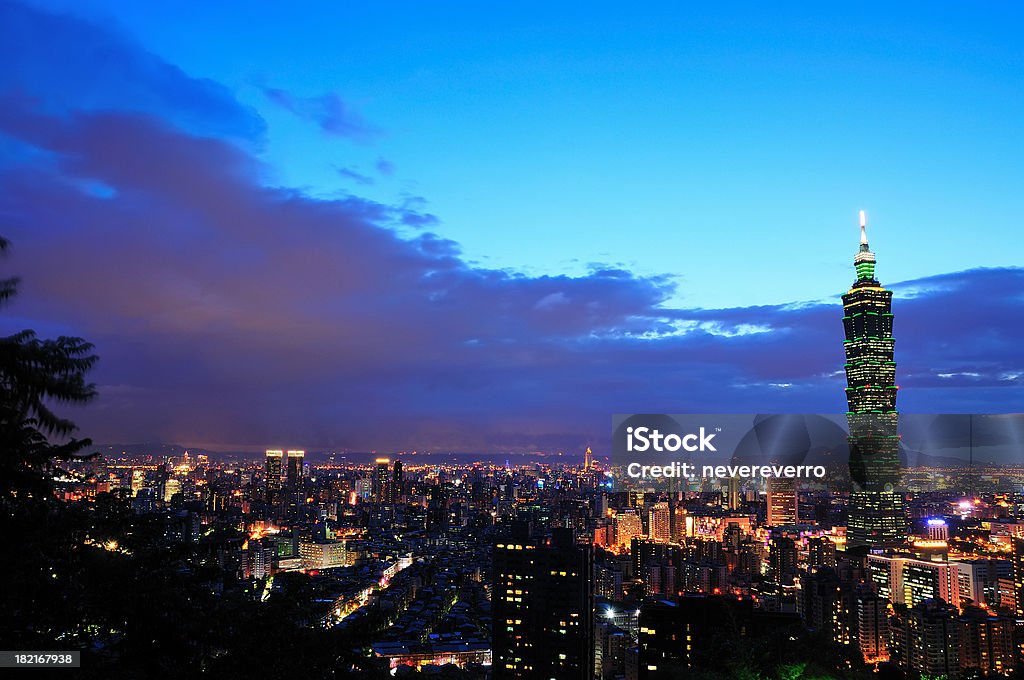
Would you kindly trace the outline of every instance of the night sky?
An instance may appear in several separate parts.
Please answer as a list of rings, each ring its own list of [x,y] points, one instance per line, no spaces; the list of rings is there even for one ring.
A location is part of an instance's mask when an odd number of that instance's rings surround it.
[[[68,413],[97,442],[160,441],[215,448],[547,450],[606,445],[614,412],[844,412],[840,294],[853,281],[858,209],[866,209],[880,280],[893,288],[900,410],[924,412],[1024,411],[1024,237],[1024,102],[1020,7],[918,3],[781,9],[741,2],[727,9],[590,5],[587,12],[520,3],[488,8],[458,3],[313,3],[211,3],[215,7],[106,2],[0,2],[0,232],[14,244],[1,273],[22,276],[21,293],[0,319],[0,333],[31,327],[44,336],[80,335],[96,344],[98,400]]]

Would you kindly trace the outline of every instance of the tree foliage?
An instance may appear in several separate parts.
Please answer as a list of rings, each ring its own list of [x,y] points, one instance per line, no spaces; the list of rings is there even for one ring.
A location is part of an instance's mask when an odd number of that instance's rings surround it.
[[[73,437],[76,428],[73,422],[60,416],[53,410],[56,406],[87,402],[96,395],[95,385],[86,381],[86,374],[97,361],[92,345],[80,338],[62,336],[55,339],[41,339],[30,329],[0,339],[0,472],[0,501],[8,513],[34,499],[38,501],[48,498],[50,491],[50,478],[57,462],[73,458],[92,442],[88,439]],[[0,305],[7,303],[17,293],[19,279],[11,277],[0,280]],[[10,242],[0,237],[0,253],[8,250]]]

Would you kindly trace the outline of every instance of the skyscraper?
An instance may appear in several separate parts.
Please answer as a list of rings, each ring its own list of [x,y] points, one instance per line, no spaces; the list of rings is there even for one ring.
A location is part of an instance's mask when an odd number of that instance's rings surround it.
[[[403,465],[401,460],[396,460],[394,464],[392,477],[389,489],[389,503],[396,503],[400,500],[403,492],[404,480]]]
[[[771,526],[779,526],[799,524],[797,480],[789,478],[769,478],[768,483],[767,506],[767,523]]]
[[[493,626],[492,630],[493,676],[496,680],[508,678],[546,678],[590,680],[593,676],[594,661],[593,590],[592,576],[593,554],[590,544],[576,544],[572,529],[554,529],[549,540],[532,537],[520,530],[519,535],[496,543],[493,556]]]
[[[265,468],[266,498],[268,503],[272,504],[276,502],[280,499],[280,493],[282,477],[282,468],[283,450],[267,450],[266,455]]]
[[[648,517],[649,521],[648,526],[648,532],[650,539],[659,542],[669,542],[671,538],[670,528],[671,516],[669,505],[667,502],[657,502],[651,506]]]
[[[290,488],[297,489],[302,486],[302,480],[304,472],[304,456],[305,452],[302,450],[287,450],[287,481]]]
[[[1014,592],[1015,612],[1018,617],[1024,617],[1024,538],[1016,537],[1012,539],[1013,552],[1012,553],[1012,567],[1014,586]]]
[[[377,458],[375,462],[376,466],[373,481],[373,501],[379,503],[385,503],[389,500],[387,494],[388,484],[389,466],[390,460],[387,458]]]
[[[726,503],[728,509],[733,511],[738,510],[742,507],[741,480],[737,477],[730,477],[728,481],[728,486],[727,490]]]
[[[897,490],[899,478],[899,446],[897,423],[893,325],[891,306],[892,292],[882,287],[875,277],[875,255],[869,248],[866,232],[866,220],[862,210],[860,246],[854,260],[857,278],[849,291],[842,296],[844,309],[845,347],[850,457],[851,490],[847,536],[849,548],[893,547],[905,542],[906,528],[902,497]]]

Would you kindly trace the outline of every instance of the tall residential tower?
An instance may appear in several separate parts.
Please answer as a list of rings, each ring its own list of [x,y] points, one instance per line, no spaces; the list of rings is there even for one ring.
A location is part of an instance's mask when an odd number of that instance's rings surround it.
[[[847,389],[851,488],[847,537],[850,549],[896,547],[906,540],[906,525],[902,497],[897,489],[900,472],[896,401],[893,323],[891,308],[892,292],[882,287],[875,277],[875,256],[868,246],[865,215],[860,211],[860,246],[854,260],[857,278],[849,291],[843,295]]]

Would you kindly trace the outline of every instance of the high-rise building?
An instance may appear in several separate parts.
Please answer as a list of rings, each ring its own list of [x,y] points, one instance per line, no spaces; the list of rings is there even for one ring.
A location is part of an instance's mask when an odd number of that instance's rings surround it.
[[[592,580],[593,554],[591,545],[575,543],[572,529],[555,529],[550,539],[531,537],[525,532],[497,541],[493,554],[492,629],[493,677],[497,680],[509,678],[545,678],[591,680],[594,673],[593,585]]]
[[[726,500],[726,505],[729,510],[738,510],[742,507],[743,501],[741,493],[741,480],[737,477],[731,477],[728,481]]]
[[[669,503],[665,502],[657,502],[652,505],[648,514],[648,532],[650,539],[659,542],[669,542],[671,539],[671,514]]]
[[[132,470],[131,477],[130,488],[132,497],[137,496],[139,491],[145,486],[146,479],[145,470],[136,468]]]
[[[800,589],[797,593],[797,608],[805,625],[811,630],[816,631],[832,642],[843,645],[850,644],[851,632],[852,584],[841,581],[833,568],[823,567],[811,573],[802,574],[799,579]]]
[[[964,608],[959,619],[960,627],[960,645],[959,654],[960,666],[962,670],[972,669],[984,676],[1011,675],[1016,665],[1016,657],[1013,639],[1014,619],[983,608],[971,605]]]
[[[797,482],[793,478],[779,478],[769,478],[768,483],[767,506],[767,522],[769,526],[778,526],[799,524]]]
[[[901,667],[931,677],[957,678],[960,674],[960,626],[957,620],[957,608],[938,599],[922,600],[910,609],[902,606],[896,607],[895,614],[890,620],[891,645],[890,650],[891,660]]]
[[[379,503],[385,503],[389,500],[387,494],[388,488],[388,481],[390,460],[387,458],[377,458],[375,462],[376,466],[373,479],[373,501]]]
[[[271,573],[274,551],[271,541],[266,539],[253,539],[248,542],[245,552],[243,564],[243,573],[247,578],[262,579]]]
[[[389,503],[397,503],[400,499],[403,492],[404,478],[403,465],[401,460],[395,460],[391,481],[388,491]]]
[[[273,504],[279,500],[282,480],[282,466],[284,454],[282,450],[266,450],[265,469],[266,499],[268,503]]]
[[[807,542],[808,552],[808,558],[807,563],[809,568],[813,568],[825,566],[833,567],[836,566],[836,548],[834,543],[826,536],[819,536],[815,537],[810,537]]]
[[[1016,537],[1012,539],[1013,552],[1012,553],[1012,567],[1014,587],[1015,603],[1015,612],[1018,617],[1024,616],[1024,538]]]
[[[634,538],[641,536],[643,532],[641,519],[639,515],[632,511],[625,511],[617,514],[613,517],[614,535],[614,541],[616,545],[623,546],[629,546]]]
[[[937,599],[956,606],[960,605],[960,590],[958,578],[958,564],[954,562],[925,560],[904,556],[877,555],[872,554],[867,556],[867,563],[870,581],[875,584],[879,594],[895,604],[905,604],[911,607],[924,600]]]
[[[866,663],[886,662],[889,658],[889,649],[888,600],[880,596],[870,584],[861,584],[855,591],[853,601],[853,636]]]
[[[293,489],[297,489],[301,488],[304,471],[304,459],[305,451],[301,450],[287,450],[287,482],[289,487]]]
[[[772,583],[791,585],[797,570],[797,564],[798,552],[794,540],[788,537],[776,537],[771,540],[769,552],[769,578]]]
[[[163,500],[169,503],[175,495],[181,493],[181,483],[179,479],[172,477],[167,480],[164,487],[164,495]]]
[[[869,248],[866,232],[866,221],[862,210],[860,246],[854,260],[857,279],[849,291],[842,296],[844,313],[846,371],[849,434],[851,491],[847,535],[849,549],[898,546],[906,540],[906,523],[902,497],[899,492],[899,444],[897,425],[893,324],[891,308],[892,292],[882,287],[875,277],[875,255]]]

